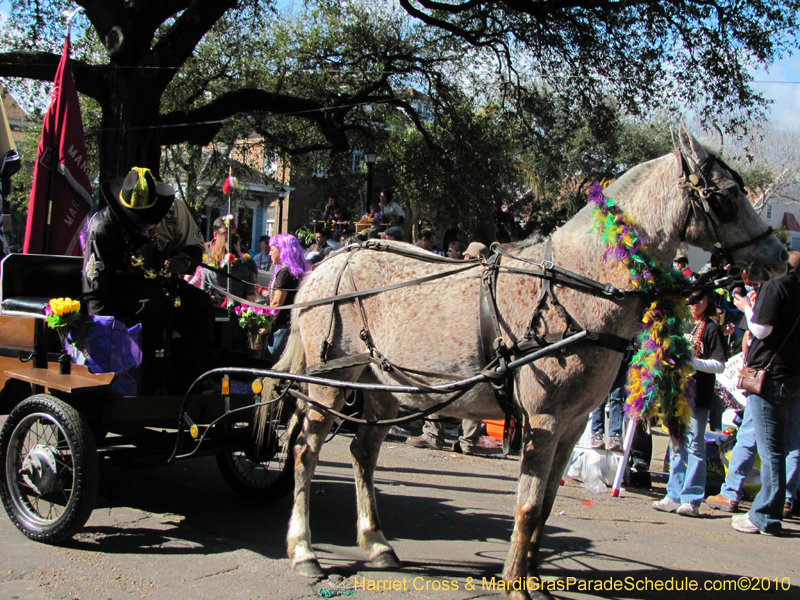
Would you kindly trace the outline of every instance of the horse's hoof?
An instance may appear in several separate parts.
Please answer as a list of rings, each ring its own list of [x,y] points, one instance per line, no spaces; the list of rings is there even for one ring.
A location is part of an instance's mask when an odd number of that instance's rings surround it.
[[[324,575],[319,563],[316,559],[310,559],[296,563],[293,567],[294,572],[299,576],[318,579],[323,577]]]
[[[379,568],[386,569],[401,568],[401,562],[393,550],[388,550],[380,553],[371,559],[372,564]]]

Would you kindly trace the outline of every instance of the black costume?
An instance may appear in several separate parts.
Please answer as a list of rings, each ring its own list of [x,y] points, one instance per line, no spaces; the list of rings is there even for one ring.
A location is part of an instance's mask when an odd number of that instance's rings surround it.
[[[209,297],[200,290],[188,284],[178,275],[170,276],[163,265],[172,252],[192,253],[192,249],[174,249],[158,240],[154,227],[147,232],[137,228],[106,207],[92,217],[87,231],[82,279],[85,305],[90,315],[108,315],[123,320],[128,326],[138,323],[143,323],[143,389],[147,394],[156,391],[163,378],[164,364],[156,358],[172,339],[169,331],[179,332],[180,338],[170,345],[175,367],[174,374],[175,389],[182,390],[203,370],[203,363],[213,338],[213,315]],[[172,309],[178,297],[181,305]]]
[[[708,320],[699,339],[698,358],[718,361],[724,364],[727,360],[726,344],[721,328],[713,321]],[[696,383],[695,407],[711,409],[715,397],[714,388],[716,377],[715,373],[697,370],[694,376]]]

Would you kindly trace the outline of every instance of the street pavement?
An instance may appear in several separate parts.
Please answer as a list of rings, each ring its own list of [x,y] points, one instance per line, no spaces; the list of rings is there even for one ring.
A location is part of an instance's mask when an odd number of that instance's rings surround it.
[[[454,600],[503,597],[496,587],[508,548],[518,467],[517,459],[472,457],[449,452],[415,449],[400,443],[385,443],[376,477],[378,503],[384,530],[404,564],[398,571],[380,571],[365,561],[356,544],[355,499],[347,437],[339,436],[325,446],[312,489],[312,539],[327,577],[320,582],[294,576],[285,557],[285,537],[291,506],[290,497],[270,505],[245,502],[226,487],[212,459],[197,459],[158,469],[125,470],[103,466],[99,502],[85,529],[63,548],[33,543],[17,532],[4,513],[0,517],[0,600],[214,599],[253,600],[264,598],[297,599],[346,594],[357,582],[359,588],[351,597],[366,600],[393,598]],[[650,502],[663,496],[663,483],[652,490],[625,490],[620,498],[591,492],[569,479],[562,488],[547,527],[540,572],[556,598],[723,598],[727,599],[800,598],[800,520],[787,521],[783,538],[738,533],[731,528],[729,516],[704,506],[701,519],[654,512]],[[675,591],[662,588],[687,588],[694,583],[700,590]],[[589,591],[587,586],[604,586],[609,590]],[[769,586],[770,592],[752,591]]]

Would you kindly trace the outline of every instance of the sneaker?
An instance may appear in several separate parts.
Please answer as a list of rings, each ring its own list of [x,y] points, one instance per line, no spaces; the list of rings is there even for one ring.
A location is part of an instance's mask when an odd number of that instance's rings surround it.
[[[592,434],[590,441],[590,448],[595,449],[605,449],[604,436],[602,432],[597,432]]]
[[[661,500],[652,503],[652,507],[657,510],[664,512],[675,512],[681,505],[680,503],[675,501],[668,497],[666,497]]]
[[[706,502],[711,508],[721,510],[725,512],[734,513],[738,512],[738,501],[731,500],[721,494],[720,494],[706,498]]]
[[[741,515],[736,515],[732,517],[732,527],[739,532],[752,534],[759,533],[763,535],[776,536],[780,534],[780,530],[772,532],[761,530],[750,521],[749,514],[746,513]]]
[[[787,501],[784,506],[783,513],[783,519],[787,519],[791,517],[793,513],[793,505],[791,502]]]
[[[699,517],[700,515],[699,507],[697,507],[688,502],[679,505],[681,506],[676,509],[676,514],[683,516],[694,517]]]
[[[417,448],[428,448],[438,450],[442,450],[444,446],[444,442],[436,438],[431,438],[425,435],[421,435],[415,437],[407,438],[406,443],[407,444]]]
[[[615,434],[610,437],[609,442],[607,449],[613,452],[622,452],[623,450],[622,442],[620,434]]]

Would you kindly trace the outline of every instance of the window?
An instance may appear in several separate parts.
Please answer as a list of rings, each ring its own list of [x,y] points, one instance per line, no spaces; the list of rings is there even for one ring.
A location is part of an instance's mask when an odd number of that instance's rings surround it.
[[[773,216],[773,207],[772,203],[768,203],[766,206],[766,214],[765,216],[766,220],[772,220]]]
[[[363,170],[364,160],[364,154],[362,150],[354,149],[352,152],[351,172],[355,173],[359,173]]]
[[[269,206],[266,210],[266,228],[265,235],[272,237],[275,233],[276,229],[275,224],[275,206]]]
[[[328,178],[328,171],[326,158],[319,152],[315,152],[313,156],[312,177],[323,178]]]

